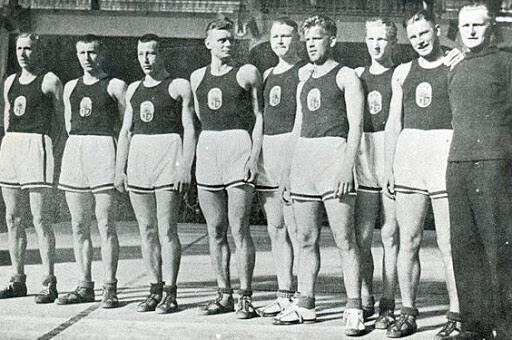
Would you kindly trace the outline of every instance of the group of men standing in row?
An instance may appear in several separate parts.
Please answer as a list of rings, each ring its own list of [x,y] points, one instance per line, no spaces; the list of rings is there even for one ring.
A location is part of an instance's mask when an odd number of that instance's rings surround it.
[[[16,51],[21,72],[8,77],[5,83],[5,135],[0,152],[0,183],[6,207],[10,252],[14,274],[8,287],[0,292],[0,298],[26,296],[24,265],[26,235],[21,222],[22,189],[27,189],[46,276],[35,302],[66,304],[95,301],[91,272],[92,250],[90,223],[94,212],[99,227],[104,271],[102,307],[118,307],[116,275],[119,245],[112,212],[114,189],[128,191],[140,230],[143,259],[151,282],[150,295],[136,309],[141,312],[171,313],[179,310],[176,298],[181,249],[177,226],[180,196],[190,184],[192,164],[196,156],[196,178],[200,205],[207,223],[211,258],[219,287],[216,299],[199,309],[209,315],[236,311],[229,269],[228,225],[236,247],[236,262],[240,283],[236,317],[273,316],[275,325],[315,322],[315,284],[320,266],[320,210],[323,204],[339,252],[347,299],[344,315],[346,336],[366,333],[365,321],[374,315],[372,236],[379,215],[383,247],[383,292],[375,325],[392,338],[413,334],[417,329],[416,293],[420,277],[419,251],[428,201],[432,202],[438,243],[444,263],[450,305],[446,323],[435,337],[439,339],[510,339],[512,323],[512,56],[491,45],[493,17],[484,3],[463,6],[459,15],[459,29],[465,52],[454,50],[445,55],[439,43],[440,30],[431,12],[422,9],[407,17],[403,24],[418,58],[396,67],[391,54],[398,37],[395,23],[382,17],[366,21],[366,42],[372,65],[354,70],[333,60],[337,31],[335,22],[324,16],[309,17],[302,25],[309,62],[299,60],[299,25],[287,18],[275,19],[270,32],[270,45],[280,61],[261,76],[253,64],[237,65],[232,61],[233,23],[226,19],[215,20],[207,26],[205,44],[211,54],[211,64],[193,72],[189,80],[174,78],[165,70],[160,39],[151,33],[138,39],[137,52],[144,78],[129,85],[106,74],[102,68],[105,47],[97,36],[80,37],[75,47],[84,75],[64,85],[52,72],[41,72],[34,61],[38,45],[36,36],[24,33],[17,38]],[[75,257],[81,272],[77,289],[58,298],[54,272],[55,238],[47,219],[48,188],[52,188],[53,162],[50,132],[51,112],[64,113],[67,138],[58,187],[64,190],[72,220]],[[276,299],[262,309],[253,307],[251,286],[256,254],[249,227],[249,210],[256,190],[266,214],[276,267],[278,288]],[[402,299],[400,317],[394,315],[397,275]],[[298,287],[293,284],[293,260],[298,261]],[[194,122],[196,114],[201,124],[201,133]],[[116,147],[117,126],[121,125]]]

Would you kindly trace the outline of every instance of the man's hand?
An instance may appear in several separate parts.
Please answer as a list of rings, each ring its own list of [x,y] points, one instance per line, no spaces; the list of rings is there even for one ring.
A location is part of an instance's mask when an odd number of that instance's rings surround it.
[[[335,198],[340,198],[343,196],[347,195],[351,192],[353,192],[354,186],[354,181],[352,169],[343,168],[338,174],[335,179],[335,182],[333,188]]]
[[[278,194],[281,199],[285,205],[291,205],[292,203],[291,193],[290,188],[290,183],[289,176],[285,176],[281,179],[278,190]]]
[[[178,165],[176,168],[176,173],[177,175],[174,183],[174,187],[180,194],[186,193],[190,185],[191,181],[191,169],[187,169],[182,166]]]
[[[444,58],[444,65],[450,68],[451,71],[458,63],[460,63],[464,58],[464,54],[459,49],[455,48],[448,52],[447,52]]]
[[[386,188],[384,188],[384,194],[389,198],[394,200],[395,198],[395,181],[393,172],[387,172],[385,176],[385,180]]]
[[[246,164],[244,170],[245,176],[244,180],[249,183],[253,183],[255,181],[257,174],[257,161],[256,161],[249,159],[249,160]]]
[[[125,172],[118,174],[115,175],[114,184],[115,188],[120,192],[122,193],[126,191],[127,191],[127,177]]]

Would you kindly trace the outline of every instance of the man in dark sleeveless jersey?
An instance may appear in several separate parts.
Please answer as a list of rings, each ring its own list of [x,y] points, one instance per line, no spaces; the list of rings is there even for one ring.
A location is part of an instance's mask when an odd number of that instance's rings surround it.
[[[383,285],[383,294],[379,304],[379,316],[375,323],[375,329],[387,329],[394,319],[396,280],[396,266],[398,250],[398,227],[396,223],[394,201],[387,196],[384,191],[385,183],[385,161],[384,129],[388,117],[391,97],[391,79],[394,68],[392,57],[392,52],[397,40],[397,28],[393,21],[387,18],[375,18],[366,21],[366,35],[365,40],[371,60],[371,66],[357,68],[356,72],[362,81],[366,102],[363,120],[363,133],[359,150],[356,160],[357,197],[355,207],[355,226],[356,238],[361,255],[362,301],[364,316],[365,320],[374,314],[373,278],[374,264],[371,250],[374,230],[378,218],[380,215],[381,236],[384,254],[382,275]]]
[[[32,221],[38,236],[41,259],[44,268],[43,289],[35,297],[36,303],[51,303],[57,298],[56,279],[54,273],[55,249],[55,238],[48,219],[48,209],[50,189],[53,183],[54,167],[52,141],[49,135],[52,125],[55,121],[53,115],[62,115],[62,84],[58,77],[51,72],[44,73],[39,67],[37,58],[39,50],[38,37],[32,34],[20,34],[16,41],[16,56],[22,72],[10,76],[6,79],[4,87],[4,100],[5,104],[4,125],[6,132],[0,151],[0,184],[6,208],[6,222],[8,229],[10,255],[14,272],[8,287],[0,291],[0,298],[6,298],[26,296],[27,292],[24,264],[27,244],[25,228],[21,221],[21,216],[28,213],[21,208],[25,189],[28,191]]]
[[[315,303],[315,285],[320,265],[319,239],[320,235],[320,214],[321,204],[325,207],[334,238],[341,255],[341,264],[347,295],[347,303],[344,315],[345,323],[345,334],[350,336],[361,335],[365,332],[361,299],[359,252],[356,244],[353,222],[353,212],[355,200],[353,178],[353,168],[361,136],[364,98],[360,81],[355,71],[336,62],[331,55],[336,42],[337,26],[329,17],[314,16],[307,19],[303,25],[307,49],[311,64],[301,68],[300,83],[297,90],[297,114],[294,129],[295,137],[291,144],[287,165],[283,173],[281,188],[283,195],[290,194],[294,201],[293,210],[297,225],[299,264],[298,283],[301,293],[291,306],[276,316],[274,324],[286,324],[316,322]]]
[[[275,316],[289,306],[295,291],[293,285],[293,267],[294,253],[292,245],[296,243],[296,230],[291,203],[284,204],[278,192],[278,188],[283,167],[284,156],[290,140],[296,113],[296,91],[299,80],[299,70],[304,64],[297,55],[299,38],[298,26],[294,21],[288,18],[279,18],[274,21],[270,31],[270,40],[271,48],[278,58],[278,64],[266,71],[263,76],[264,82],[263,144],[258,164],[258,176],[256,180],[256,188],[266,216],[268,225],[268,232],[271,242],[276,268],[278,285],[277,298],[269,304],[259,309],[258,314],[262,316]]]
[[[417,330],[416,318],[418,314],[416,306],[416,294],[420,276],[419,252],[423,233],[423,229],[429,199],[432,203],[436,227],[437,241],[443,260],[450,304],[447,316],[448,321],[435,337],[439,339],[448,339],[460,334],[460,322],[459,307],[453,272],[450,243],[450,226],[448,201],[445,178],[448,153],[452,136],[451,111],[448,97],[447,78],[449,68],[444,65],[445,57],[439,42],[440,29],[436,24],[432,11],[420,10],[405,21],[408,39],[420,57],[397,67],[392,77],[392,94],[390,114],[386,127],[386,177],[388,193],[395,196],[396,216],[399,227],[400,239],[398,262],[398,277],[402,300],[401,316],[387,331],[388,337],[396,338],[410,335]]]
[[[142,241],[141,248],[144,261],[151,281],[150,296],[136,307],[138,312],[155,311],[161,314],[178,311],[177,296],[177,278],[181,257],[181,247],[177,226],[179,212],[180,194],[185,192],[191,180],[191,169],[195,152],[196,139],[195,135],[193,102],[189,82],[184,79],[171,77],[165,68],[160,37],[149,33],[140,38],[137,45],[138,61],[146,77],[129,85],[126,96],[126,110],[119,140],[116,164],[116,188],[121,191],[127,189],[139,225]]]
[[[200,204],[207,223],[210,245],[210,255],[217,279],[218,295],[216,299],[201,308],[204,314],[216,314],[234,311],[230,273],[229,274],[230,251],[227,238],[228,226],[230,226],[237,252],[236,260],[240,282],[240,297],[236,312],[237,318],[246,319],[257,316],[252,304],[252,279],[255,261],[255,248],[250,234],[249,223],[250,209],[254,191],[254,183],[262,141],[261,86],[261,76],[253,65],[236,65],[231,58],[233,43],[233,23],[228,19],[218,19],[208,24],[205,44],[211,55],[211,64],[195,71],[191,75],[191,84],[194,95],[196,111],[201,122],[202,130],[198,140],[196,177]]]
[[[494,17],[484,1],[463,7],[459,13],[459,32],[467,51],[464,60],[449,73],[449,93],[453,116],[453,136],[447,171],[447,187],[450,199],[451,235],[455,278],[459,295],[464,339],[511,339],[512,335],[512,123],[512,54],[500,51],[492,42]]]
[[[77,56],[83,71],[83,77],[69,81],[65,86],[63,98],[66,127],[69,135],[65,146],[59,183],[59,188],[65,190],[66,199],[71,216],[75,256],[80,272],[78,287],[73,291],[58,299],[57,304],[69,304],[91,302],[95,300],[94,287],[91,270],[93,251],[90,229],[93,210],[94,211],[101,240],[101,248],[104,274],[102,308],[112,308],[118,306],[116,273],[119,253],[119,244],[113,214],[116,141],[115,137],[124,113],[126,85],[124,81],[109,77],[102,69],[105,53],[103,44],[99,37],[90,35],[79,38],[76,44]]]

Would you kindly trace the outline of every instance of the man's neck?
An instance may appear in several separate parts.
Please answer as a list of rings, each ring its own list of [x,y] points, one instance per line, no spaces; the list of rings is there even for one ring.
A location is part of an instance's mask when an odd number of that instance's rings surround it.
[[[338,65],[338,64],[334,59],[328,58],[320,64],[321,63],[313,63],[313,77],[317,78],[322,76],[326,74],[332,70],[332,69]]]
[[[231,68],[231,67],[228,62],[229,62],[229,59],[221,59],[214,56],[212,56],[210,66],[212,75],[222,75],[228,72]]]
[[[444,60],[444,55],[440,47],[431,52],[432,53],[427,56],[424,57],[420,56],[418,60],[420,66],[427,69],[431,68],[435,68],[440,65],[443,64]]]
[[[280,57],[278,63],[274,68],[274,73],[278,73],[276,74],[282,73],[288,70],[297,64],[300,60],[300,58],[296,55],[289,57]]]
[[[91,84],[95,83],[100,80],[106,77],[107,75],[102,69],[95,71],[91,72],[87,71],[84,71],[83,80],[84,83],[87,84]]]
[[[144,80],[144,84],[148,86],[153,86],[159,84],[161,81],[169,76],[169,74],[165,69],[161,69],[159,70],[154,70],[156,71],[146,75]]]
[[[380,61],[374,60],[373,58],[369,69],[371,73],[376,75],[381,74],[387,71],[394,66],[393,62],[392,62],[391,58],[390,58]]]

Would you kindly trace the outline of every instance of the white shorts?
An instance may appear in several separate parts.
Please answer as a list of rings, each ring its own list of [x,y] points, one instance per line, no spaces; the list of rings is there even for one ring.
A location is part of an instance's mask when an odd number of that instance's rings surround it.
[[[245,167],[250,157],[252,145],[252,142],[248,132],[244,130],[227,130],[223,131],[202,131],[199,137],[197,149],[196,178],[198,189],[214,191],[223,190],[227,188],[244,185],[254,185],[245,181]]]
[[[262,148],[258,162],[258,173],[256,181],[256,190],[261,191],[277,191],[281,177],[281,173],[283,168],[283,163],[286,158],[285,154],[288,148],[291,135],[291,133],[283,133],[285,134],[269,135],[264,135],[263,138]]]
[[[51,188],[53,184],[54,168],[54,162],[51,137],[45,135],[30,133],[7,132],[4,137],[0,149],[0,186],[14,188],[28,189],[33,188]]]
[[[75,192],[99,192],[114,189],[116,146],[113,136],[77,135],[70,135],[66,142],[62,160],[62,164],[58,187],[63,190]]]
[[[432,198],[436,198],[447,197],[446,186],[446,172],[448,156],[453,132],[452,130],[430,130],[404,129],[400,135],[397,144],[394,163],[395,191],[402,193],[417,193],[428,195]]]
[[[372,193],[380,193],[385,185],[384,181],[385,163],[385,154],[384,131],[378,131],[380,132],[363,133],[361,140],[360,147],[356,158],[355,167],[357,190]]]
[[[290,177],[291,196],[294,200],[311,201],[323,201],[334,198],[334,189],[335,179],[341,167],[343,160],[339,158],[346,148],[346,139],[339,137],[323,137],[319,138],[299,138],[296,145],[292,161]]]
[[[127,190],[138,193],[153,193],[156,191],[171,190],[175,190],[174,185],[177,173],[176,168],[181,161],[182,155],[182,140],[179,134],[170,133],[172,134],[159,134],[153,135],[135,134],[131,140],[128,158],[127,173]]]

